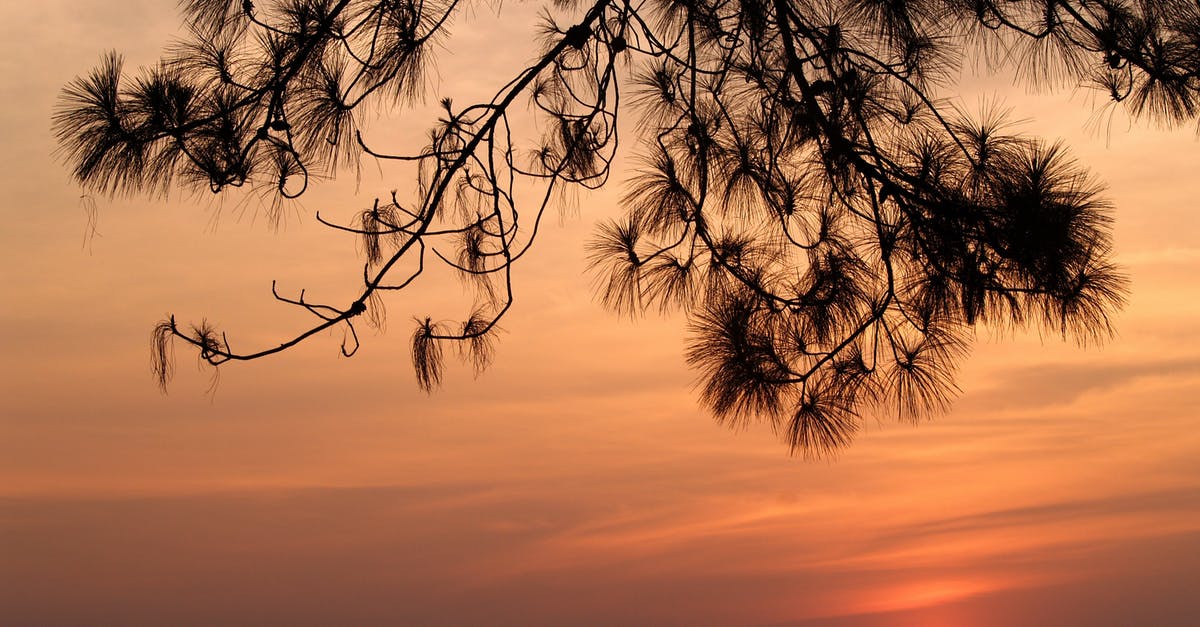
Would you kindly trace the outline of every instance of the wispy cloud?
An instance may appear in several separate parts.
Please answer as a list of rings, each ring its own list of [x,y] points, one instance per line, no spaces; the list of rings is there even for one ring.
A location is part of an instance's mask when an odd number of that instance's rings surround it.
[[[1168,247],[1164,248],[1145,249],[1118,254],[1117,260],[1121,265],[1140,266],[1147,266],[1161,264],[1182,265],[1195,266],[1200,265],[1200,248],[1192,247]]]
[[[1133,361],[1109,358],[1105,362],[1036,364],[1004,367],[994,374],[989,388],[972,392],[963,402],[970,408],[992,410],[1029,409],[1069,405],[1089,395],[1101,392],[1109,392],[1148,378],[1161,378],[1177,382],[1194,381],[1200,374],[1200,355],[1168,359]]]

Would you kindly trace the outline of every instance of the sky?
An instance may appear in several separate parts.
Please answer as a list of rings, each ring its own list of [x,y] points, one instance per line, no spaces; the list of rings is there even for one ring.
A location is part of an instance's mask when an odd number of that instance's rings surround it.
[[[1200,150],[1194,127],[1170,131],[1116,117],[1110,133],[1095,132],[1085,93],[1030,94],[1003,78],[972,73],[962,83],[964,104],[1000,97],[1032,133],[1063,140],[1107,185],[1114,204],[1117,258],[1133,279],[1133,294],[1110,343],[1087,349],[1036,333],[982,329],[957,379],[963,393],[947,414],[914,425],[881,418],[834,460],[792,457],[764,426],[732,431],[715,423],[696,402],[680,317],[617,318],[593,302],[582,245],[597,222],[617,214],[615,191],[582,197],[578,213],[553,222],[516,278],[519,293],[491,368],[478,377],[456,365],[432,396],[418,391],[408,357],[409,318],[462,297],[461,287],[441,280],[392,303],[389,331],[367,334],[355,358],[338,357],[338,336],[318,339],[273,359],[223,368],[218,385],[183,352],[169,395],[158,393],[149,366],[150,327],[169,310],[184,320],[212,319],[250,343],[270,343],[296,318],[270,300],[270,283],[337,294],[358,271],[353,243],[316,225],[311,212],[354,208],[402,182],[377,179],[324,181],[303,198],[300,214],[274,233],[254,211],[179,192],[166,198],[99,198],[97,235],[89,240],[81,194],[55,156],[49,120],[59,88],[115,47],[134,65],[151,63],[178,26],[173,1],[47,0],[10,6],[0,27],[0,212],[0,623],[17,625],[460,624],[915,625],[1189,625],[1200,612],[1193,583],[1200,578],[1200,363],[1200,222],[1195,218]],[[502,23],[484,9],[459,25],[440,62],[436,90],[465,100],[486,93],[528,52],[495,44],[526,41],[535,5],[512,3]],[[382,139],[400,140],[424,124],[377,124]]]

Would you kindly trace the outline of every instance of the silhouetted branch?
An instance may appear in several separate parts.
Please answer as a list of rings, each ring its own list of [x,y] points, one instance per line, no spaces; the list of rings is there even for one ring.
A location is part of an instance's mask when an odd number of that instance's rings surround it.
[[[491,362],[498,323],[513,305],[512,270],[536,241],[544,214],[564,193],[607,185],[619,147],[621,90],[628,87],[642,151],[621,203],[626,215],[602,222],[587,249],[599,300],[622,315],[678,309],[690,318],[689,363],[701,373],[700,398],[720,420],[737,425],[764,418],[795,452],[829,455],[851,440],[867,410],[889,411],[908,421],[946,408],[956,391],[953,375],[973,325],[1039,326],[1088,343],[1110,335],[1109,316],[1123,304],[1128,282],[1111,261],[1111,210],[1098,183],[1059,146],[1018,135],[997,105],[971,116],[943,97],[968,55],[1010,66],[1031,86],[1090,85],[1137,115],[1174,126],[1200,117],[1200,4],[1172,0],[1127,3],[1122,0],[857,0],[820,4],[775,0],[558,3],[542,17],[540,54],[485,101],[459,108],[447,97],[425,143],[393,154],[368,146],[359,129],[363,105],[401,108],[426,95],[425,71],[460,5],[456,0],[189,0],[183,4],[188,36],[159,65],[128,80],[119,55],[108,53],[93,72],[66,85],[53,121],[61,152],[83,188],[107,194],[158,193],[177,185],[219,191],[248,184],[272,198],[271,223],[280,219],[279,199],[299,197],[316,180],[365,156],[415,164],[415,202],[402,204],[394,191],[342,221],[317,214],[319,223],[354,238],[366,262],[355,298],[344,307],[271,292],[278,301],[304,309],[319,320],[273,347],[239,353],[207,322],[183,330],[171,317],[155,327],[151,365],[164,390],[172,375],[173,341],[181,338],[209,364],[266,357],[343,324],[342,355],[353,355],[360,345],[354,319],[363,316],[377,330],[386,326],[385,292],[407,289],[426,271],[426,251],[473,286],[479,301],[462,323],[419,317],[411,349],[418,386],[428,392],[442,381],[444,344],[452,341],[477,374]],[[539,138],[513,137],[519,101],[543,132]]]

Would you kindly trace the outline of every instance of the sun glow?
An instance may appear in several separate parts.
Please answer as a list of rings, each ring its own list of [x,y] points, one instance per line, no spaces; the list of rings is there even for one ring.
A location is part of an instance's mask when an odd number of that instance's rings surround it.
[[[865,600],[858,610],[864,613],[874,613],[916,609],[948,604],[978,595],[1011,587],[1004,582],[969,579],[936,579],[906,584],[881,591],[872,591],[871,598]]]

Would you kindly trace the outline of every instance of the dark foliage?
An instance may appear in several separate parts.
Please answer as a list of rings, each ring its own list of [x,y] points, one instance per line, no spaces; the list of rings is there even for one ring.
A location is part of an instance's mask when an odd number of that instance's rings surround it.
[[[420,318],[411,342],[418,384],[427,391],[440,383],[446,342],[478,370],[489,364],[498,321],[512,304],[511,269],[530,247],[547,207],[569,188],[595,189],[608,183],[623,109],[635,112],[641,159],[624,196],[624,216],[602,226],[589,247],[600,299],[620,313],[682,310],[691,323],[687,360],[701,373],[700,398],[723,422],[768,421],[793,450],[819,455],[847,444],[869,408],[911,420],[946,407],[955,391],[953,372],[975,324],[1037,325],[1087,342],[1105,338],[1127,282],[1111,262],[1110,210],[1099,184],[1058,145],[1016,135],[995,108],[973,118],[941,99],[968,56],[1011,65],[1033,86],[1093,86],[1137,115],[1171,126],[1190,122],[1200,113],[1200,6],[1191,0],[653,0],[642,3],[559,1],[544,19],[542,52],[487,101],[460,108],[447,99],[423,149],[388,155],[368,147],[357,130],[366,106],[399,109],[426,94],[425,71],[461,0],[189,0],[183,3],[187,35],[158,65],[128,80],[116,53],[66,87],[53,121],[63,155],[83,188],[104,194],[155,193],[177,186],[222,190],[247,185],[275,198],[298,197],[316,175],[332,176],[362,157],[418,163],[415,202],[383,197],[348,223],[321,222],[357,236],[366,259],[360,296],[344,307],[273,294],[316,317],[311,328],[269,349],[241,354],[207,323],[187,330],[170,319],[155,327],[153,361],[160,386],[172,377],[171,340],[183,340],[212,365],[275,354],[334,326],[347,330],[341,352],[351,356],[358,346],[356,318],[384,326],[383,292],[406,288],[434,258],[454,268],[474,287],[481,303],[459,324]],[[512,116],[532,112],[546,132],[529,147],[511,136]]]

